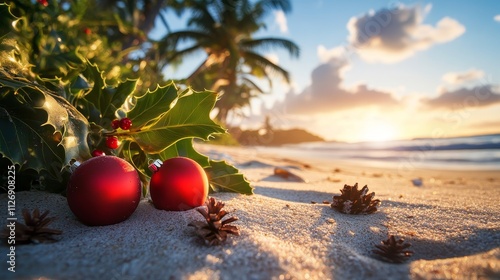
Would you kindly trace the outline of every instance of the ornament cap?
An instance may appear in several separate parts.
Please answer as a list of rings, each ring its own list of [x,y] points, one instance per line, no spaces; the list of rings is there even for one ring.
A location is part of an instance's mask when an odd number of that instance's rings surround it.
[[[153,163],[148,166],[149,170],[151,170],[153,173],[158,171],[161,166],[162,166],[163,162],[161,160],[157,159],[156,159]]]
[[[78,161],[75,161],[70,167],[69,169],[70,173],[74,173],[74,171],[82,164]]]

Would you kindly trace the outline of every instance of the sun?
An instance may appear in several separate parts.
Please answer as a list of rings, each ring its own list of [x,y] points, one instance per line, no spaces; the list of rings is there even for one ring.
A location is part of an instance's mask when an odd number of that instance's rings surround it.
[[[363,129],[361,133],[361,137],[363,141],[376,142],[381,142],[386,141],[395,140],[397,136],[397,131],[395,127],[391,124],[387,122],[378,120],[373,120],[371,121],[367,121],[364,125]]]

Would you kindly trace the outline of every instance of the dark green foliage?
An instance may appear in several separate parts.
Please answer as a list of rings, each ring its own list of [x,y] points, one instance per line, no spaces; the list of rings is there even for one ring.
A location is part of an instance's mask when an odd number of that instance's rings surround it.
[[[180,90],[172,83],[162,86],[157,86],[155,90],[140,90],[137,85],[140,80],[123,79],[127,67],[119,67],[118,74],[110,75],[100,69],[101,62],[107,70],[111,64],[105,50],[103,58],[90,61],[89,56],[96,58],[100,53],[94,52],[92,45],[99,41],[108,49],[99,36],[89,41],[81,38],[81,14],[74,11],[80,5],[71,2],[67,11],[60,7],[32,7],[31,2],[15,1],[10,12],[7,4],[0,4],[3,23],[11,29],[0,28],[0,140],[1,187],[5,190],[8,182],[4,173],[11,164],[16,164],[16,191],[36,188],[56,192],[64,192],[69,175],[68,167],[74,160],[83,161],[91,157],[90,151],[97,149],[124,158],[133,164],[139,172],[146,193],[150,175],[147,167],[151,159],[165,159],[179,155],[190,157],[208,169],[212,167],[209,159],[193,150],[192,138],[207,140],[213,133],[225,133],[224,129],[208,117],[216,101],[216,94],[208,91],[195,92],[188,89]],[[238,192],[251,193],[251,186],[236,169],[226,169],[227,175],[240,179]],[[131,130],[112,129],[110,124],[113,119],[129,116],[133,123]],[[117,150],[110,150],[104,145],[107,136],[117,136],[121,143]],[[65,24],[69,25],[67,30],[60,27]],[[53,18],[56,12],[62,13]]]

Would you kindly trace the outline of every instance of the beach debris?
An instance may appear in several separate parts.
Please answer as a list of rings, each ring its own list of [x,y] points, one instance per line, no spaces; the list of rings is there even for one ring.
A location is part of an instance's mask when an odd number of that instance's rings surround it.
[[[327,181],[333,182],[335,183],[340,182],[343,180],[336,178],[334,178],[329,176],[328,178],[327,176]]]
[[[345,184],[344,187],[341,191],[341,196],[333,196],[333,202],[330,207],[340,212],[348,214],[369,214],[373,213],[377,211],[377,207],[380,203],[379,199],[372,200],[375,195],[374,191],[368,195],[368,188],[366,184],[361,190],[358,190],[358,183],[352,186]]]
[[[12,228],[15,233],[15,244],[42,243],[50,243],[58,241],[53,235],[58,235],[62,234],[62,230],[52,229],[46,227],[56,219],[55,217],[47,217],[49,213],[48,210],[40,214],[39,209],[34,209],[32,215],[28,209],[23,209],[22,212],[25,224],[20,223],[16,221],[12,224],[13,227],[9,224],[5,230],[1,234],[1,239],[7,239],[12,237]]]
[[[395,235],[390,235],[388,239],[383,241],[379,245],[375,245],[376,249],[373,250],[373,253],[377,254],[383,261],[394,263],[402,263],[409,259],[413,255],[413,251],[407,250],[411,245],[410,243],[405,243],[403,238],[396,240]]]
[[[211,245],[219,245],[227,239],[227,234],[240,235],[239,229],[235,226],[229,224],[239,219],[237,217],[233,217],[223,220],[221,219],[229,213],[222,209],[224,205],[223,201],[218,201],[214,198],[210,197],[205,204],[206,207],[200,207],[195,209],[205,218],[205,222],[197,221],[193,221],[187,225],[195,227],[197,235],[198,235],[204,239],[206,244]]]
[[[303,178],[283,168],[279,167],[275,167],[274,171],[274,175],[285,179],[289,181],[298,182],[307,182]]]
[[[320,203],[325,204],[331,204],[331,202],[327,200],[323,200],[322,202],[312,201],[311,200],[311,204],[316,204]]]
[[[414,184],[412,185],[419,187],[423,185],[423,181],[422,178],[415,178],[410,181]]]
[[[291,163],[299,166],[300,167],[308,169],[312,168],[313,167],[309,164],[301,162],[296,160],[284,158],[283,160],[282,158],[283,161]]]

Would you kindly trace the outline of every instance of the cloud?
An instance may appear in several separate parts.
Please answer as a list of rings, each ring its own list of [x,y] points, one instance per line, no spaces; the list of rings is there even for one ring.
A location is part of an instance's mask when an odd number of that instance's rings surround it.
[[[425,50],[434,45],[451,41],[462,35],[465,31],[465,27],[457,21],[449,17],[445,17],[438,21],[436,26],[422,24],[426,15],[430,10],[432,6],[428,5],[423,9],[419,6],[406,7],[402,5],[389,9],[383,9],[376,12],[372,11],[360,17],[352,17],[347,24],[347,28],[350,33],[348,39],[351,45],[355,48],[357,52],[365,61],[372,62],[394,63],[405,59],[412,56],[419,51]]]
[[[331,60],[332,59],[339,59],[346,56],[346,48],[342,46],[339,46],[329,50],[324,46],[323,45],[319,45],[317,49],[317,53],[319,58],[321,62],[327,62]]]
[[[332,59],[328,62],[320,65],[314,69],[311,76],[312,80],[311,85],[304,89],[303,92],[297,95],[292,93],[288,94],[283,104],[277,106],[284,106],[286,112],[290,114],[308,114],[329,113],[354,108],[373,106],[391,106],[395,105],[399,102],[394,99],[390,93],[385,92],[372,89],[363,84],[358,85],[352,88],[345,88],[343,85],[343,75],[350,66],[345,59]]]
[[[500,22],[500,14],[495,16],[494,15],[494,20],[498,22]]]
[[[450,72],[443,75],[442,80],[450,84],[462,84],[466,82],[477,80],[478,80],[484,77],[485,73],[483,71],[475,69],[471,69],[463,72]]]
[[[281,11],[276,11],[274,12],[275,16],[275,21],[278,25],[281,32],[284,33],[288,33],[288,29],[287,20],[286,16],[284,12],[280,10]]]
[[[450,91],[444,90],[438,97],[430,99],[423,99],[422,102],[430,107],[437,108],[460,109],[475,107],[484,107],[495,104],[500,103],[500,89],[492,85],[484,85],[471,88],[465,88],[465,87]]]

